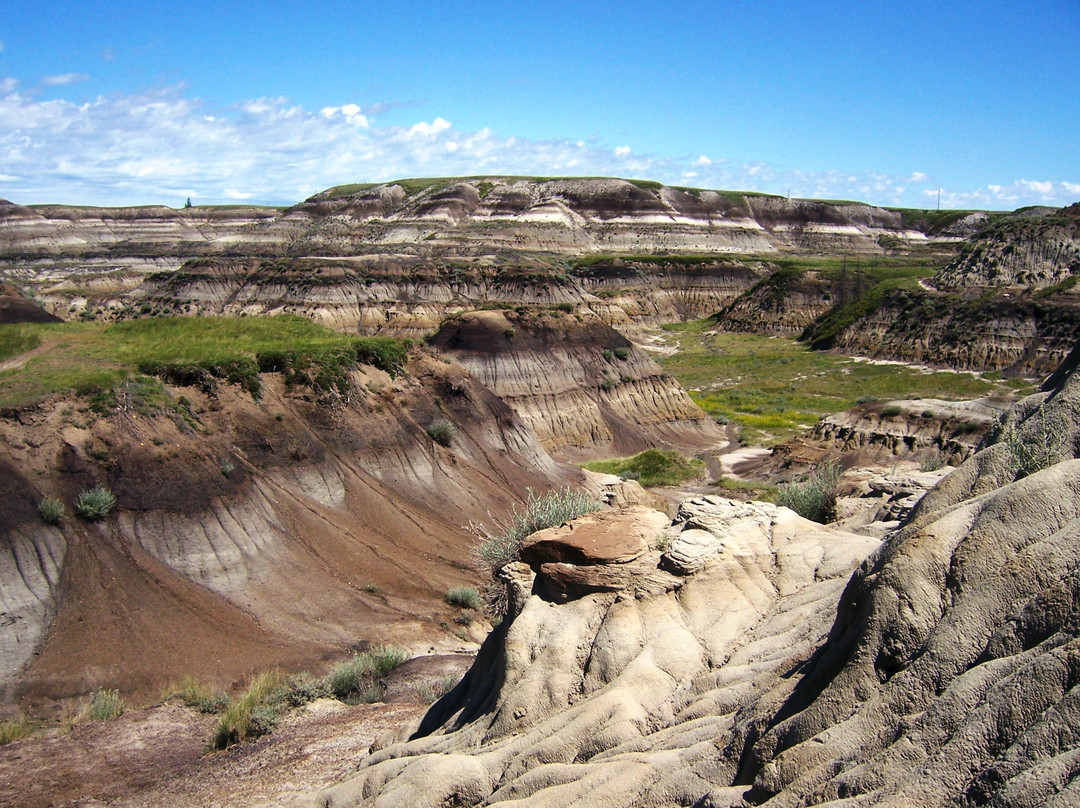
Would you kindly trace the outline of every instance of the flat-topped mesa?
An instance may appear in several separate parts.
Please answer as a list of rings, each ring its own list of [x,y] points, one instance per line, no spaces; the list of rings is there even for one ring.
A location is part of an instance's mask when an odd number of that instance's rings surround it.
[[[690,449],[716,445],[724,440],[723,432],[653,360],[618,332],[595,320],[582,321],[562,312],[524,313],[509,311],[483,311],[464,314],[446,321],[430,341],[431,346],[453,358],[515,409],[533,429],[548,452],[570,459],[633,454],[654,446]]]

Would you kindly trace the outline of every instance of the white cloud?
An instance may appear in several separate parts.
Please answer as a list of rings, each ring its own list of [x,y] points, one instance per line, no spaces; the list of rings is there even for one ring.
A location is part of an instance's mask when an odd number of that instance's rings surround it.
[[[422,121],[415,124],[410,128],[409,133],[415,135],[426,137],[432,137],[451,128],[451,123],[438,116],[431,124]]]
[[[1022,178],[1017,184],[1032,193],[1048,196],[1054,194],[1054,187],[1052,182],[1038,181],[1029,181]]]
[[[752,190],[798,197],[863,199],[874,204],[929,206],[936,204],[936,190],[910,189],[911,175],[893,176],[877,172],[807,171],[759,162],[728,162],[717,157],[692,160],[688,171],[687,157],[634,154],[629,146],[614,146],[599,137],[542,140],[497,134],[486,127],[475,131],[456,130],[444,117],[405,125],[376,125],[364,111],[377,108],[350,103],[309,111],[282,98],[248,99],[225,109],[212,108],[178,86],[138,94],[102,96],[82,104],[21,94],[17,78],[0,78],[0,168],[4,197],[20,203],[59,202],[112,205],[154,203],[181,204],[187,196],[208,203],[250,198],[262,202],[293,203],[335,184],[416,177],[484,174],[634,176],[680,185],[689,180],[703,188]],[[1076,201],[1080,188],[1076,183],[1018,181],[942,193],[942,207],[1016,207],[1023,204],[1066,204]]]
[[[85,74],[68,73],[58,75],[46,76],[41,79],[42,86],[63,86],[89,80],[89,76]]]
[[[4,49],[4,43],[1,39],[0,41],[0,51],[1,53]]]
[[[908,179],[909,182],[925,182],[928,178],[927,174],[917,171],[911,174]]]

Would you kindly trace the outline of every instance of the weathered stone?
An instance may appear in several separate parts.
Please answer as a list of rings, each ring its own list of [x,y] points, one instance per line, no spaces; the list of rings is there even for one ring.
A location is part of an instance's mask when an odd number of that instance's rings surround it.
[[[534,566],[552,562],[582,565],[613,564],[628,563],[646,552],[669,521],[665,514],[648,508],[635,507],[621,511],[607,511],[586,515],[567,524],[537,532],[525,539],[520,550],[520,560]]]
[[[672,540],[662,557],[661,564],[664,568],[681,575],[690,575],[699,571],[715,556],[720,553],[722,546],[721,540],[713,534],[701,529],[691,528],[681,532],[677,537]]]

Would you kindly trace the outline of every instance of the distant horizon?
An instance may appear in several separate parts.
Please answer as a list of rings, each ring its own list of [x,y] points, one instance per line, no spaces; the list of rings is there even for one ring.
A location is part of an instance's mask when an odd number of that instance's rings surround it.
[[[860,199],[830,199],[794,196],[734,188],[716,188],[688,185],[670,185],[644,177],[622,177],[599,175],[536,176],[495,173],[431,177],[403,177],[377,182],[360,181],[334,184],[291,203],[272,203],[253,200],[220,202],[198,202],[192,199],[190,208],[255,208],[285,210],[302,204],[324,192],[354,186],[376,187],[416,181],[461,181],[494,179],[543,182],[570,180],[603,179],[619,180],[630,183],[653,183],[671,188],[783,199],[794,202],[810,202],[835,205],[862,205],[889,210],[913,210],[917,211],[1009,213],[1031,208],[1039,208],[1056,210],[1080,203],[1080,199],[1063,205],[1049,204],[1022,205],[1014,208],[984,208],[976,207],[956,208],[938,207],[934,204],[926,207],[916,207],[901,205],[877,205]],[[176,204],[157,202],[105,205],[74,203],[59,201],[24,202],[7,198],[0,193],[0,200],[21,207],[57,207],[107,209],[129,209],[161,207],[172,210],[188,210],[187,197]]]
[[[1080,166],[1074,143],[1080,127],[1080,3],[1052,0],[1032,6],[989,0],[960,4],[839,0],[821,7],[785,0],[763,6],[742,0],[579,4],[559,0],[523,8],[482,0],[467,4],[366,4],[328,0],[312,8],[271,0],[251,8],[206,0],[151,6],[131,0],[58,0],[44,5],[14,4],[0,20],[0,196],[23,204],[120,205],[196,203],[288,206],[341,182],[383,182],[402,177],[493,175],[642,177],[674,186],[731,189],[816,200],[852,199],[871,205],[920,209],[952,209],[1010,210],[1033,205],[1059,207],[1080,200]]]

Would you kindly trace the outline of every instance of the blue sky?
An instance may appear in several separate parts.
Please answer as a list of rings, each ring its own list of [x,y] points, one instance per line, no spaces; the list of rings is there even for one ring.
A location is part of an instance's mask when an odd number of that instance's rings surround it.
[[[1062,205],[1080,200],[1080,2],[872,2],[494,3],[236,2],[10,2],[0,18],[0,197],[25,204],[51,202],[112,205],[251,202],[289,205],[334,184],[459,174],[604,175],[655,179],[666,183],[920,207],[944,206],[1007,209],[1034,204]]]

